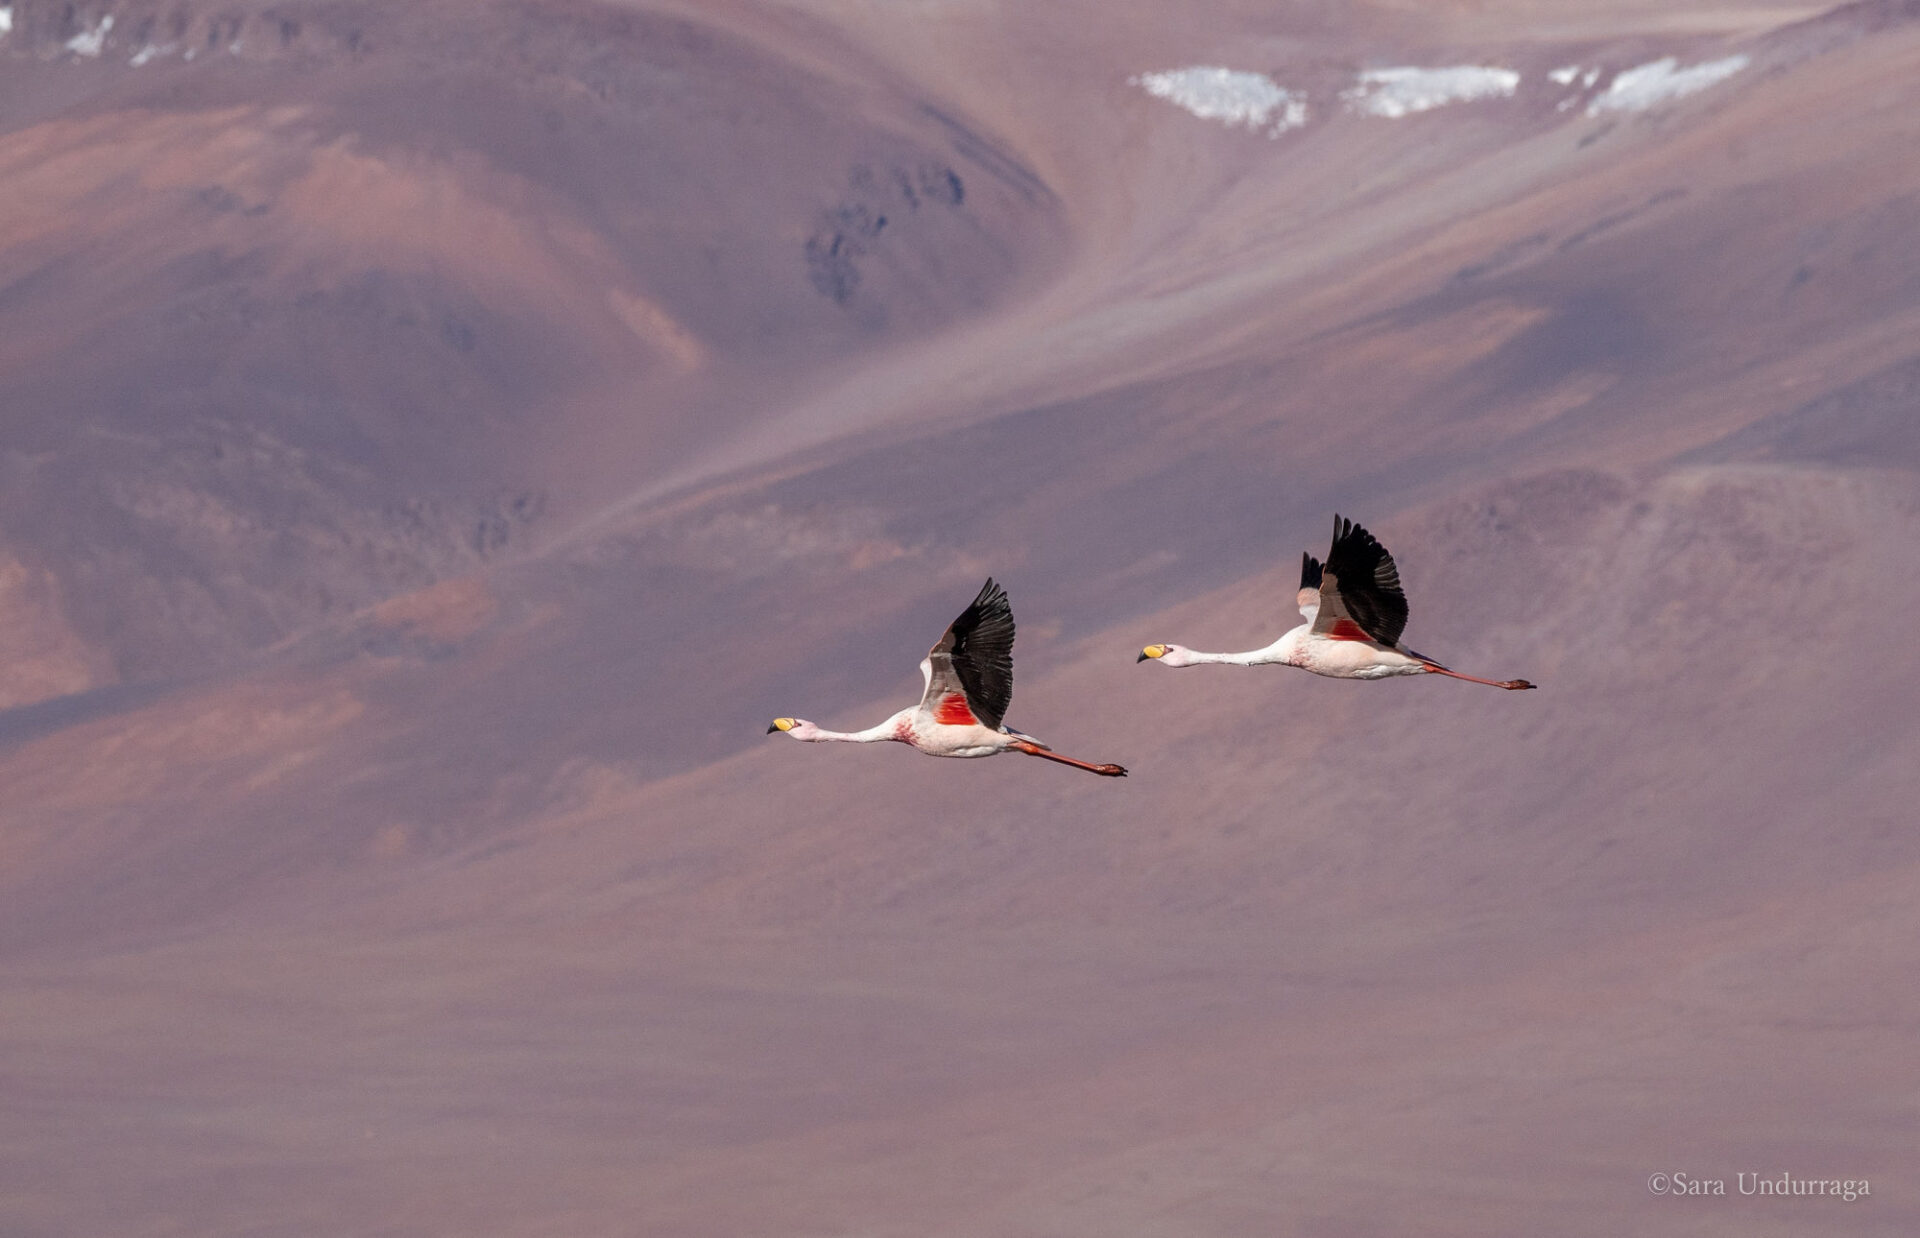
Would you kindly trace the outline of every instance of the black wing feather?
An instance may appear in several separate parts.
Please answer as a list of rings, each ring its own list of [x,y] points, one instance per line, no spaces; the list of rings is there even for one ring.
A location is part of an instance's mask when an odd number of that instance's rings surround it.
[[[1410,613],[1394,562],[1386,550],[1364,527],[1336,515],[1334,536],[1324,570],[1335,578],[1342,602],[1355,623],[1374,640],[1388,647],[1398,646]]]
[[[937,662],[946,656],[966,695],[970,710],[983,726],[998,730],[1010,704],[1012,689],[1012,648],[1016,629],[1007,593],[990,577],[968,608],[957,617],[929,656]]]
[[[1323,571],[1321,562],[1303,551],[1303,561],[1300,588],[1304,590],[1308,589],[1319,590],[1322,580]]]

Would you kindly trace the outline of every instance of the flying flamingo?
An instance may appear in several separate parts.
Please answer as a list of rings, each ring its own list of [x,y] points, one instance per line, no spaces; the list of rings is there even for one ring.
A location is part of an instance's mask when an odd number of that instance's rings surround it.
[[[1370,679],[1432,673],[1511,690],[1533,689],[1537,685],[1521,679],[1497,681],[1459,673],[1409,649],[1400,639],[1408,618],[1408,606],[1392,557],[1366,529],[1336,515],[1333,540],[1325,565],[1305,554],[1297,603],[1306,621],[1263,649],[1233,654],[1201,653],[1173,644],[1148,644],[1135,661],[1157,660],[1173,668],[1209,663],[1240,665],[1280,664],[1298,667],[1326,677]]]
[[[1123,778],[1128,773],[1121,765],[1085,763],[1055,753],[1037,739],[1001,724],[1012,694],[1012,649],[1015,627],[1007,594],[990,577],[968,608],[957,617],[920,665],[926,685],[921,702],[862,732],[831,732],[803,719],[779,717],[767,728],[803,741],[902,742],[930,756],[976,758],[1016,751],[1106,776]]]

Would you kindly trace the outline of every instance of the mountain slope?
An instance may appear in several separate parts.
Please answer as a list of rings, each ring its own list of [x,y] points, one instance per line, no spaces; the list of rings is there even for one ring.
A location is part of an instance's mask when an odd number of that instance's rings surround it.
[[[20,4],[0,49],[0,392],[0,1041],[0,1216],[19,1233],[932,1233],[1907,1233],[1911,1095],[1916,659],[1902,638],[1920,504],[1910,432],[1920,287],[1912,148],[1920,23],[1911,6],[1417,5],[1004,6],[340,4],[179,11]],[[1363,520],[1395,554],[1413,606],[1408,640],[1463,671],[1534,679],[1540,692],[1134,663],[1148,641],[1251,649],[1290,626],[1299,552],[1321,553],[1333,512]],[[898,748],[801,747],[763,730],[777,714],[863,727],[917,695],[916,661],[989,572],[1007,584],[1021,628],[1010,722],[1077,756],[1129,765],[1124,782],[1027,761],[933,762]],[[1145,90],[1141,75],[1216,64],[1303,100],[1299,126],[1222,124]],[[1649,1173],[1869,1178],[1868,1202],[1658,1199]],[[1513,92],[1370,115],[1361,74],[1456,65],[1519,73]],[[1614,86],[1705,65],[1711,85],[1618,107]]]

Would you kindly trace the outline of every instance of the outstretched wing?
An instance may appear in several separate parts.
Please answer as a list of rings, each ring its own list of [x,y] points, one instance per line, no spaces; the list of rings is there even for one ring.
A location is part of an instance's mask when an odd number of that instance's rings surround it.
[[[1336,516],[1334,538],[1322,572],[1320,605],[1312,626],[1315,634],[1347,639],[1365,638],[1392,649],[1398,647],[1408,618],[1408,607],[1393,560],[1383,546],[1362,526]]]
[[[1012,688],[1012,650],[1015,628],[1007,593],[990,577],[969,607],[956,618],[922,664],[927,684],[921,707],[941,723],[956,725],[978,724],[997,731],[1010,703]]]
[[[1300,586],[1296,601],[1300,612],[1309,624],[1314,623],[1319,609],[1323,571],[1321,562],[1304,552]]]

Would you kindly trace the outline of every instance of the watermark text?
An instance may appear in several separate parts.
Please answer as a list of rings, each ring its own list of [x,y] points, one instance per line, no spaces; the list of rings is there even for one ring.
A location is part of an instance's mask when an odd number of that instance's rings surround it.
[[[1650,1194],[1663,1197],[1726,1197],[1730,1196],[1824,1198],[1850,1203],[1872,1197],[1869,1179],[1803,1176],[1784,1171],[1774,1172],[1739,1171],[1730,1177],[1701,1175],[1676,1170],[1654,1172],[1648,1176],[1646,1184]]]

